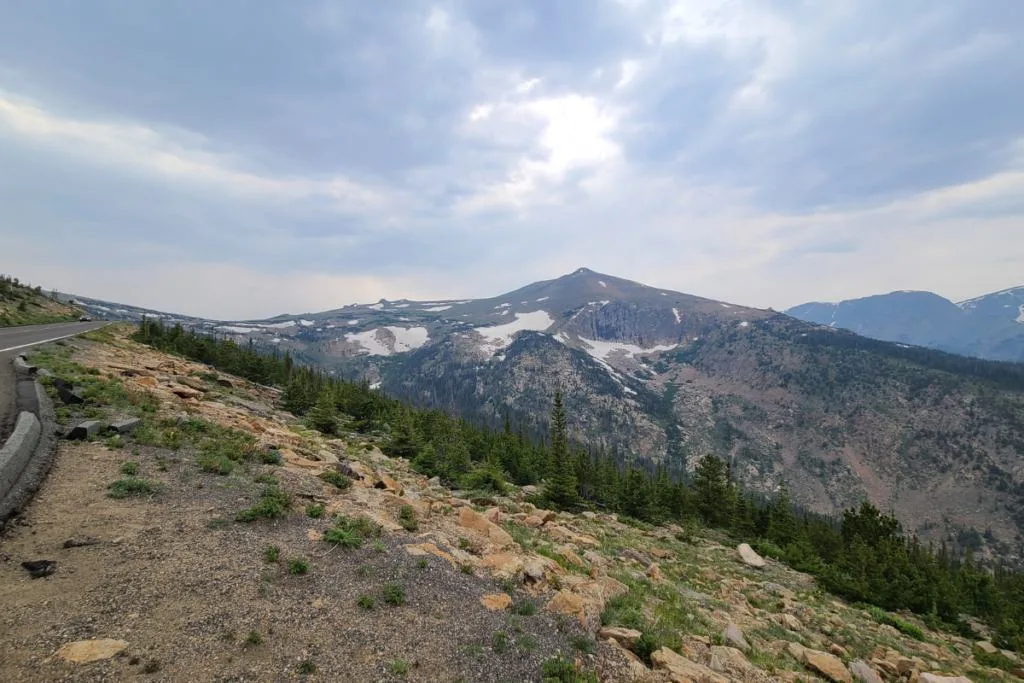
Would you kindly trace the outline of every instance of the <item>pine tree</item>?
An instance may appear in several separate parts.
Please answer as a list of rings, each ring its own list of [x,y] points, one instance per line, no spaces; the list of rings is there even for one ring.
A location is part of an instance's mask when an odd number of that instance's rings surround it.
[[[333,393],[329,387],[325,387],[321,390],[316,404],[312,409],[307,416],[308,423],[315,429],[325,434],[334,434],[337,429],[337,410],[335,405]]]
[[[698,511],[707,524],[718,527],[726,526],[731,520],[735,503],[728,477],[728,470],[725,462],[714,456],[709,455],[702,458],[694,474],[694,486]]]
[[[569,453],[565,413],[561,391],[555,393],[551,417],[551,433],[550,466],[548,470],[548,479],[545,489],[545,496],[554,505],[561,508],[569,508],[575,505],[577,501],[577,487],[575,474]]]

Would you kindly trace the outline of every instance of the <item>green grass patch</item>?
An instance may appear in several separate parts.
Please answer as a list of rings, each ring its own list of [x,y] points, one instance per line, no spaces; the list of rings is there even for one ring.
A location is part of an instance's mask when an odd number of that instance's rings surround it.
[[[327,507],[323,504],[308,504],[305,510],[307,516],[314,519],[319,519],[323,517]]]
[[[255,505],[238,513],[235,518],[237,522],[251,522],[261,519],[275,519],[284,516],[291,507],[291,496],[276,485],[266,485],[263,490],[259,499]]]
[[[399,523],[407,532],[414,532],[418,530],[419,526],[418,517],[415,509],[410,505],[404,505],[400,507],[399,516]]]
[[[386,604],[393,606],[400,606],[406,603],[406,597],[404,589],[400,584],[391,583],[384,586],[383,593],[383,599]]]
[[[922,641],[926,640],[923,630],[918,626],[894,615],[876,606],[867,606],[866,609],[872,618],[879,623],[888,625],[909,636],[917,640]]]
[[[333,485],[340,490],[344,490],[350,488],[352,484],[352,480],[336,470],[329,470],[317,475],[322,480]]]
[[[156,491],[156,486],[148,480],[132,476],[128,476],[111,483],[107,488],[107,496],[114,499],[123,499],[131,497],[140,497],[153,495]]]
[[[309,572],[310,566],[308,560],[301,558],[294,558],[289,563],[289,573],[292,575],[299,576],[307,574]]]
[[[335,519],[333,527],[324,533],[324,541],[333,544],[349,549],[360,548],[367,538],[379,538],[383,532],[383,528],[378,524],[364,517],[355,517],[340,515]]]

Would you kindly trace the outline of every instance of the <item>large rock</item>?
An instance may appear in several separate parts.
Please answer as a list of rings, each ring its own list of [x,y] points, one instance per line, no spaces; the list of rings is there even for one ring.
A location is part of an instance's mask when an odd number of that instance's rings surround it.
[[[481,560],[480,567],[491,570],[495,578],[511,580],[518,583],[522,578],[524,568],[524,564],[522,558],[508,553],[495,553],[486,556]]]
[[[88,420],[80,423],[71,429],[68,433],[66,438],[70,440],[85,440],[91,437],[98,436],[104,427],[102,422],[95,420]]]
[[[722,634],[722,639],[725,643],[738,649],[744,652],[749,651],[750,646],[741,630],[735,623],[729,622]]]
[[[481,604],[490,611],[500,611],[508,609],[512,604],[512,599],[507,593],[498,593],[496,594],[485,594],[480,599]]]
[[[484,536],[491,542],[499,546],[504,546],[513,544],[514,540],[508,533],[487,519],[487,518],[468,507],[463,507],[459,509],[459,524],[463,527],[470,529],[479,533]]]
[[[750,545],[746,543],[742,543],[737,548],[741,561],[745,564],[754,568],[763,569],[766,565],[765,560],[757,553],[752,549]]]
[[[806,667],[837,683],[852,683],[852,678],[850,673],[839,658],[831,654],[816,650],[806,649],[803,653],[803,661]]]
[[[756,668],[748,660],[741,651],[733,647],[717,646],[712,646],[710,649],[711,656],[709,665],[711,669],[717,672],[729,674],[744,674]]]
[[[854,680],[864,683],[883,683],[883,680],[879,674],[865,662],[861,660],[855,660],[850,663],[849,668]]]
[[[920,683],[971,683],[971,679],[961,676],[945,676],[940,674],[930,673],[921,673],[919,679]]]
[[[606,640],[611,639],[628,648],[630,648],[638,641],[642,634],[640,631],[623,627],[609,626],[604,626],[599,630],[598,634],[600,638]]]
[[[989,641],[980,641],[974,644],[978,649],[987,654],[993,655],[999,652],[999,648]]]
[[[670,649],[663,647],[651,654],[652,665],[655,669],[664,671],[668,674],[669,680],[675,683],[730,683],[730,679],[702,665],[685,658]]]
[[[803,629],[803,624],[796,616],[787,613],[783,613],[776,616],[777,622],[785,628],[795,632],[801,632]]]
[[[129,646],[128,642],[123,640],[109,639],[92,639],[67,643],[56,652],[56,656],[66,661],[78,664],[88,663],[111,658]]]

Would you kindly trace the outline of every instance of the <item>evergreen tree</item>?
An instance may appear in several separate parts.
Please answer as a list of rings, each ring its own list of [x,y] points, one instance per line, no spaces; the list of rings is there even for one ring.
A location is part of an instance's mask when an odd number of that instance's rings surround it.
[[[726,526],[731,520],[733,512],[734,503],[726,463],[715,456],[707,455],[702,458],[694,474],[694,485],[697,509],[704,521],[711,526],[718,527]]]
[[[307,416],[307,421],[310,426],[325,434],[332,435],[336,433],[338,416],[333,394],[329,387],[324,387],[320,393],[317,402]]]
[[[561,508],[569,508],[575,505],[577,501],[576,477],[571,463],[568,445],[566,419],[561,390],[555,394],[551,417],[550,434],[551,432],[550,465],[548,469],[548,479],[545,489],[545,497],[554,505]]]

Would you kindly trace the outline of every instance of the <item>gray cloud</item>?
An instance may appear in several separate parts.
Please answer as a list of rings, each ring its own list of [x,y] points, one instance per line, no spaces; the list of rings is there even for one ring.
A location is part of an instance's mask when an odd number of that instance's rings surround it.
[[[628,0],[505,3],[415,2],[392,6],[307,0],[288,3],[64,1],[42,0],[7,8],[0,35],[0,243],[28,249],[20,275],[61,279],[60,287],[131,300],[127,275],[147,266],[167,279],[151,295],[187,312],[211,305],[188,288],[174,289],[172,263],[209,281],[224,273],[218,315],[229,318],[232,305],[247,315],[338,305],[362,296],[489,294],[583,265],[701,294],[778,307],[809,299],[895,288],[933,288],[954,298],[1016,284],[1024,157],[1024,39],[1024,9],[1016,2],[801,3]],[[297,282],[344,282],[335,294],[279,285],[287,277]],[[262,307],[249,302],[259,277],[279,284],[265,299]],[[931,241],[929,249],[901,253],[911,236]],[[822,263],[830,277],[823,293]]]

